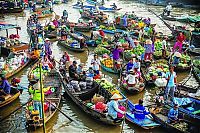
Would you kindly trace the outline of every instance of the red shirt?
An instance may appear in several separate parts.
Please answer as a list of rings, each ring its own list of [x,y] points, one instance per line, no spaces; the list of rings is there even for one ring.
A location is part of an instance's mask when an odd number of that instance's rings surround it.
[[[99,33],[103,38],[105,35],[105,34],[102,29],[101,31],[100,29]]]
[[[177,36],[176,40],[177,38],[177,41],[182,42],[187,38],[183,35],[182,36],[178,35],[180,36]]]
[[[68,54],[66,54],[65,53],[66,61],[70,61],[70,58]]]

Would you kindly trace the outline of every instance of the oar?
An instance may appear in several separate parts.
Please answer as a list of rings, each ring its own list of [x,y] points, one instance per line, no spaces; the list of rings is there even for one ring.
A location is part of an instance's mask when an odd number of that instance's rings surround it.
[[[27,104],[32,101],[32,99],[23,104],[19,107],[17,108],[8,115],[1,119],[0,120],[1,121],[3,121],[4,120],[12,114],[19,110],[20,109]]]
[[[67,118],[71,121],[75,121],[73,119],[68,116],[62,111],[57,107],[49,101],[46,99],[45,100],[47,101],[53,106],[60,112]]]

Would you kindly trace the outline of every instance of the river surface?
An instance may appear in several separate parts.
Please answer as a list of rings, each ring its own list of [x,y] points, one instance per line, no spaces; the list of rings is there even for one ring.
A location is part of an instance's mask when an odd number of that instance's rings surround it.
[[[76,133],[80,132],[85,133],[85,132],[92,133],[121,133],[121,126],[108,126],[94,120],[87,115],[82,111],[68,98],[63,98],[61,103],[60,108],[63,112],[75,121],[70,123],[70,122],[66,117],[59,112],[57,112],[53,118],[47,123],[46,127],[46,131],[55,133],[64,132]],[[150,17],[153,23],[157,23],[156,30],[160,31],[165,34],[169,34],[170,32],[162,22],[154,15],[147,11],[148,7],[153,10],[159,14],[163,11],[163,7],[155,6],[148,6],[139,3],[135,3],[131,0],[109,0],[111,1],[106,1],[107,5],[111,5],[114,2],[123,9],[115,14],[110,13],[110,17],[122,13],[134,11],[136,15],[146,17]],[[25,124],[24,108],[22,108],[2,122],[0,122],[0,132],[9,132],[18,133],[27,132]],[[19,14],[4,14],[3,18],[0,18],[0,21],[4,21],[9,23],[16,24],[22,27],[22,30],[19,31],[20,36],[22,41],[29,42],[30,39],[27,33],[26,28],[26,22],[31,12],[27,9],[23,13]],[[72,4],[76,2],[75,0],[70,0],[67,4],[54,5],[54,10],[56,14],[61,16],[64,9],[68,11],[70,21],[76,22],[80,15],[78,10],[72,8]],[[7,116],[11,112],[22,104],[27,102],[29,95],[26,89],[20,96],[19,99],[14,102],[5,108],[0,110],[0,116],[3,117]],[[126,121],[122,130],[127,133],[162,133],[166,132],[162,127],[151,130],[145,130],[137,126]],[[143,99],[145,105],[149,104],[151,99],[155,93],[155,88],[148,88],[139,94],[133,96],[125,94],[129,99],[135,103],[137,103],[139,99]],[[69,51],[70,57],[73,59],[86,64],[88,66],[90,65],[90,61],[93,54],[93,49],[89,49],[91,50],[84,53],[74,53]],[[63,47],[57,45],[57,41],[52,41],[53,54],[58,61],[65,50]],[[17,75],[21,80],[21,85],[27,87],[29,82],[28,83],[27,74],[30,68],[29,65],[26,69]],[[184,9],[177,8],[173,10],[175,14],[195,14],[196,10]],[[120,78],[115,75],[104,72],[104,74],[109,75],[114,83],[117,83],[117,79]],[[189,73],[182,73],[178,75],[178,80],[180,81]],[[4,36],[6,35],[5,31],[1,31],[0,34]],[[9,34],[17,32],[14,30],[9,30]],[[42,129],[34,131],[37,132],[42,132]],[[170,24],[179,24],[181,23],[173,22]],[[45,19],[41,21],[43,24],[46,20]]]

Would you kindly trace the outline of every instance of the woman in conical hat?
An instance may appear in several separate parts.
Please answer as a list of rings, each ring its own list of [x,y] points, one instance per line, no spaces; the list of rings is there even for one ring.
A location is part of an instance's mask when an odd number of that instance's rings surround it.
[[[126,113],[118,108],[119,107],[119,103],[117,102],[123,101],[125,100],[121,100],[122,98],[123,97],[119,94],[115,93],[114,94],[110,99],[112,100],[108,103],[107,102],[108,110],[108,115],[110,116],[115,120],[119,119],[118,118],[117,114],[119,113],[124,114]]]

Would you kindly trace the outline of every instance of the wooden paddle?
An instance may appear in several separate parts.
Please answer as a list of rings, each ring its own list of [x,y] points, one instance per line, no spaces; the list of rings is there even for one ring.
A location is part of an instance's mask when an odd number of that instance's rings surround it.
[[[71,121],[75,121],[73,119],[66,115],[63,111],[56,107],[56,106],[46,99],[45,100],[47,101],[53,106],[60,112],[67,118]]]

